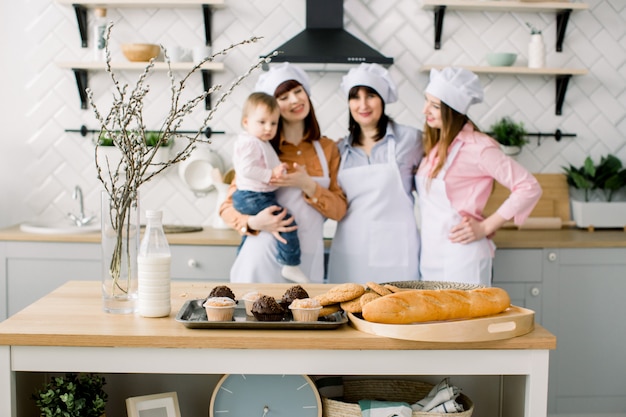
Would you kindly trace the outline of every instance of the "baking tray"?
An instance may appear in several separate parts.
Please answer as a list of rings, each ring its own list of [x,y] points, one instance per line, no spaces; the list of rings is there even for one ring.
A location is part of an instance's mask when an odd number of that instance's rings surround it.
[[[495,315],[478,318],[410,324],[387,324],[368,322],[359,314],[348,313],[350,324],[356,329],[366,333],[398,339],[418,341],[437,342],[473,342],[499,340],[506,339],[526,334],[534,329],[534,311],[512,305],[505,311]]]
[[[344,312],[339,312],[323,317],[314,322],[300,322],[292,320],[274,321],[259,321],[254,318],[247,315],[242,301],[236,307],[232,321],[208,321],[206,311],[202,305],[205,299],[187,300],[177,314],[176,320],[191,329],[254,329],[258,330],[263,329],[304,330],[324,330],[335,329],[347,323],[348,319]]]

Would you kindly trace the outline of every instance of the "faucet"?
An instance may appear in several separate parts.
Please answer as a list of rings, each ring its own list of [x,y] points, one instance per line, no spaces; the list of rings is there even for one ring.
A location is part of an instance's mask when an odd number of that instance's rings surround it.
[[[94,216],[90,216],[86,217],[84,211],[84,206],[82,189],[77,185],[74,189],[72,196],[73,200],[78,200],[79,204],[79,214],[78,216],[68,212],[68,217],[74,222],[77,227],[81,227],[86,225],[90,223],[94,218]]]

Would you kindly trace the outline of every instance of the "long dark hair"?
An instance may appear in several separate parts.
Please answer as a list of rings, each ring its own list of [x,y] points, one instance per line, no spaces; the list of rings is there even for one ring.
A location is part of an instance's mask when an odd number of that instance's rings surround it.
[[[381,99],[382,105],[382,115],[379,120],[376,127],[377,131],[374,139],[377,141],[384,137],[388,123],[393,121],[390,117],[385,114],[385,102],[379,94],[373,88],[366,86],[355,86],[350,89],[348,96],[348,100],[357,98],[359,91],[362,90],[369,94],[375,94]],[[350,112],[349,113],[349,132],[352,138],[352,145],[363,145],[362,140],[362,131],[360,125],[355,121]]]
[[[309,106],[310,110],[304,121],[305,126],[304,131],[304,141],[311,142],[315,140],[319,140],[321,136],[321,132],[318,121],[315,114],[314,108],[307,92],[307,97],[309,101]],[[298,82],[294,80],[287,80],[279,85],[275,90],[274,95],[277,98],[282,95],[287,93],[292,90],[299,87],[304,89],[304,87]],[[276,152],[280,154],[280,140],[283,124],[282,116],[279,120],[276,136],[270,141]]]

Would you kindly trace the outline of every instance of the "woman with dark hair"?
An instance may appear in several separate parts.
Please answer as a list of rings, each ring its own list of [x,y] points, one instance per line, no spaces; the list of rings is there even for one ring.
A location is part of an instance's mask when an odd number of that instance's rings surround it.
[[[513,218],[516,224],[522,224],[529,215],[541,196],[541,187],[531,173],[501,151],[497,142],[479,130],[466,114],[472,104],[482,102],[483,92],[478,76],[466,69],[447,67],[440,71],[433,68],[425,93],[426,99],[423,111],[426,117],[424,129],[424,148],[425,156],[420,165],[416,178],[421,218],[422,249],[420,263],[421,279],[431,281],[452,281],[491,286],[492,259],[495,252],[495,246],[490,238],[507,220]],[[490,217],[484,218],[483,212],[493,187],[494,180],[511,190],[509,198]]]
[[[397,101],[396,87],[387,70],[378,64],[361,64],[343,77],[342,88],[348,97],[349,111],[349,135],[338,144],[342,159],[337,180],[348,198],[348,210],[345,217],[338,223],[330,251],[328,281],[332,283],[347,282],[360,283],[403,280],[417,280],[419,276],[419,236],[414,211],[414,175],[422,155],[421,132],[415,128],[395,123],[385,112],[385,104]]]
[[[281,266],[276,260],[276,245],[274,239],[285,242],[279,233],[297,230],[291,224],[295,217],[301,253],[301,269],[312,283],[323,283],[324,267],[323,225],[326,218],[340,220],[345,214],[347,205],[345,196],[337,183],[337,174],[340,158],[335,142],[322,136],[310,99],[309,79],[303,69],[287,63],[272,68],[259,77],[255,90],[276,96],[280,111],[280,116],[276,138],[271,141],[278,154],[280,161],[289,164],[288,172],[277,179],[272,179],[271,184],[278,187],[276,191],[278,201],[286,210],[282,210],[277,206],[271,206],[254,215],[243,215],[233,208],[231,195],[236,188],[235,181],[231,184],[227,198],[220,208],[220,215],[227,224],[240,232],[244,238],[231,272],[230,282],[289,282],[281,276]],[[287,219],[287,209],[294,217]]]

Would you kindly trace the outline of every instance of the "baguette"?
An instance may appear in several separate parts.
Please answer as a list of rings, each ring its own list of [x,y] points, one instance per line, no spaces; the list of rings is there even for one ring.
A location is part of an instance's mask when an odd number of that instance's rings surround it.
[[[394,293],[381,297],[366,304],[362,308],[362,315],[365,320],[372,322],[390,324],[402,324],[472,318],[497,314],[507,309],[510,305],[510,297],[505,290],[495,287],[467,290],[448,289],[432,290],[411,290]]]

